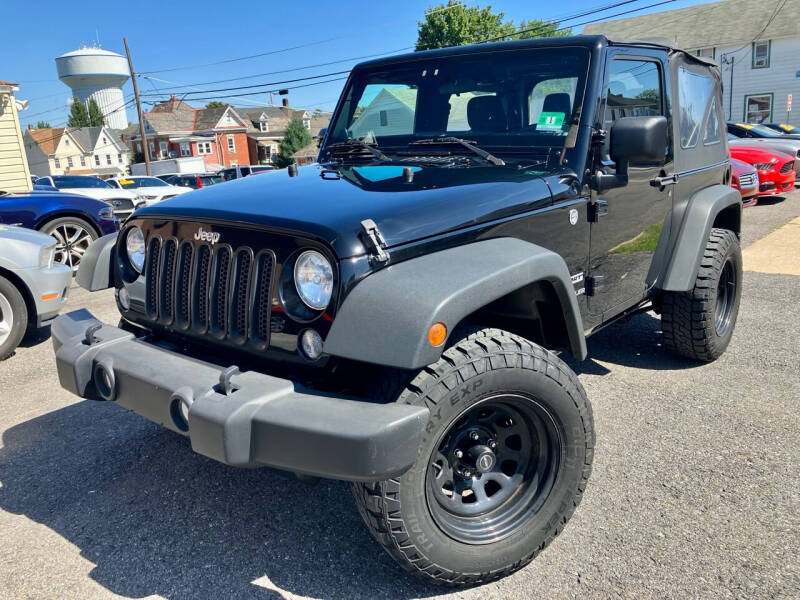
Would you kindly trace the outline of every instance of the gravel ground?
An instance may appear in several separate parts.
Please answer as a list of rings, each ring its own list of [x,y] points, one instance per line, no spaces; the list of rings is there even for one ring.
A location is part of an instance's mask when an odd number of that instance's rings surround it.
[[[232,470],[192,453],[186,440],[111,405],[78,400],[58,387],[50,341],[31,338],[0,371],[0,598],[338,598],[609,598],[796,598],[800,589],[800,451],[798,338],[800,318],[800,277],[747,273],[738,325],[728,353],[717,362],[703,366],[670,357],[662,351],[658,320],[648,313],[599,333],[589,341],[590,360],[574,365],[594,404],[598,440],[593,475],[583,502],[565,531],[532,565],[502,581],[475,589],[451,593],[407,579],[371,539],[352,504],[347,485],[338,482],[302,483],[272,470]],[[748,245],[800,213],[800,191],[786,200],[745,210],[743,240]],[[73,290],[69,309],[86,306],[103,320],[116,321],[112,295]]]

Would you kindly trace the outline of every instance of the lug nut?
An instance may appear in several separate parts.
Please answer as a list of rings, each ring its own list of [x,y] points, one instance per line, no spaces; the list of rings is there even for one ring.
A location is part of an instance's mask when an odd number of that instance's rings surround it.
[[[468,469],[464,471],[464,476],[468,478],[471,477],[472,474],[470,470]]]
[[[471,440],[476,441],[479,439],[479,434],[476,432],[474,431],[470,433],[470,438]]]
[[[490,449],[494,450],[496,448],[497,444],[494,440],[491,440],[488,445]]]
[[[460,449],[456,449],[454,453],[455,457],[460,459],[461,458],[463,457],[463,453]]]

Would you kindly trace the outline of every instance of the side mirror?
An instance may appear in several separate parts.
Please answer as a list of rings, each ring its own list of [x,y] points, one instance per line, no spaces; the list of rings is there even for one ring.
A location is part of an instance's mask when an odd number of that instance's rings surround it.
[[[320,148],[322,144],[327,133],[327,127],[323,127],[325,128],[321,128],[318,134],[317,145],[318,148]]]
[[[617,120],[611,128],[610,156],[617,163],[623,162],[644,163],[658,163],[664,160],[668,143],[667,130],[667,119],[662,116],[640,116],[636,117],[625,117]]]
[[[616,120],[611,128],[610,137],[610,155],[615,164],[615,174],[596,173],[593,178],[594,187],[599,192],[628,185],[628,163],[660,164],[665,158],[668,145],[668,138],[667,119],[663,116],[638,116],[636,117],[624,117]]]

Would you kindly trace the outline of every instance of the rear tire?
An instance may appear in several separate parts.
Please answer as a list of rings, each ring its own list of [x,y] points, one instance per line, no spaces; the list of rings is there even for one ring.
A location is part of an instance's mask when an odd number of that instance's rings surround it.
[[[15,285],[4,277],[0,276],[0,361],[4,360],[13,355],[15,350],[24,336],[28,326],[28,311],[23,297]]]
[[[729,230],[714,228],[711,232],[692,290],[683,293],[675,292],[665,292],[662,301],[662,328],[665,347],[672,352],[684,357],[699,361],[710,362],[720,357],[725,351],[733,334],[740,304],[742,281],[742,259],[739,241],[735,233]]]
[[[393,397],[384,399],[428,407],[431,413],[421,445],[419,458],[409,471],[399,477],[378,482],[354,483],[352,489],[359,510],[372,535],[404,569],[432,583],[463,586],[485,583],[507,575],[525,566],[555,538],[578,506],[590,475],[595,441],[591,406],[576,375],[555,355],[525,339],[502,330],[484,329],[456,342],[445,351],[438,362],[422,370]]]

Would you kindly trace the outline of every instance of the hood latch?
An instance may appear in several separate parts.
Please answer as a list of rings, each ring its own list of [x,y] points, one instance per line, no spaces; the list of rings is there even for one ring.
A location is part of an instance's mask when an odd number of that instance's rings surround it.
[[[388,261],[390,257],[389,253],[385,251],[387,244],[378,227],[372,219],[366,219],[361,222],[361,236],[362,242],[366,248],[370,258],[370,262],[374,261],[382,263]]]

